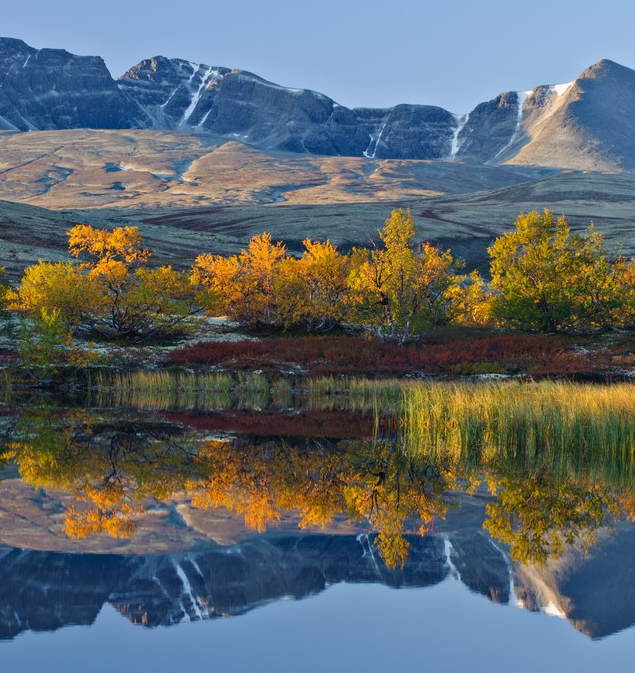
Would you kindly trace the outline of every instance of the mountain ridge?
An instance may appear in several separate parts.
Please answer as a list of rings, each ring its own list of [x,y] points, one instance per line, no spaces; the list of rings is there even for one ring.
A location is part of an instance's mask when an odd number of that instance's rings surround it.
[[[157,56],[141,61],[114,80],[99,56],[76,56],[60,49],[35,49],[16,38],[0,38],[0,130],[19,131],[92,128],[99,129],[150,129],[176,131],[238,141],[261,149],[330,156],[351,156],[381,159],[417,159],[457,161],[487,165],[515,164],[601,171],[635,170],[635,130],[630,121],[635,115],[635,72],[606,58],[585,69],[577,79],[566,85],[540,85],[529,91],[507,91],[476,106],[469,114],[458,115],[435,105],[398,104],[390,108],[346,108],[321,92],[281,86],[247,71]]]

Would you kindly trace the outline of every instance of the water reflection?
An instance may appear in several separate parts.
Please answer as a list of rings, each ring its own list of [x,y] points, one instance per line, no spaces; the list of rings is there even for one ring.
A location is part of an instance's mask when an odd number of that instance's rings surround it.
[[[382,424],[362,413],[334,412],[322,415],[322,423],[311,432],[305,417],[298,413],[272,414],[260,426],[287,428],[286,438],[240,432],[242,422],[254,430],[253,413],[248,421],[237,413],[140,415],[128,411],[24,409],[7,430],[1,460],[16,466],[23,481],[38,489],[66,489],[76,500],[64,507],[64,532],[72,539],[101,534],[129,538],[152,503],[184,495],[193,509],[222,509],[240,516],[248,527],[259,533],[274,528],[291,512],[302,530],[323,529],[344,516],[372,537],[377,551],[389,568],[403,567],[411,546],[410,534],[423,536],[446,517],[458,493],[473,494],[486,486],[491,494],[483,526],[495,540],[509,546],[512,560],[536,565],[561,556],[568,544],[587,548],[595,541],[597,530],[625,516],[632,519],[635,506],[635,489],[622,477],[633,469],[631,455],[612,456],[610,469],[599,471],[595,452],[582,452],[568,469],[554,469],[553,453],[546,450],[530,457],[523,451],[473,451],[468,460],[463,450],[440,450],[409,442],[408,435],[381,432]],[[335,438],[323,429],[349,426],[357,430],[344,438]],[[292,436],[293,423],[303,427],[303,436]]]
[[[240,614],[283,597],[309,596],[336,582],[374,582],[396,587],[435,585],[450,577],[495,601],[564,616],[577,628],[595,639],[635,623],[635,599],[630,580],[635,549],[635,470],[632,447],[635,435],[630,389],[542,386],[416,386],[346,382],[348,394],[334,393],[337,381],[322,381],[310,394],[280,385],[270,390],[260,385],[244,384],[235,400],[228,389],[218,401],[214,390],[181,399],[177,388],[164,404],[159,390],[115,408],[97,408],[68,396],[56,408],[46,399],[3,409],[0,418],[0,574],[0,638],[10,638],[25,630],[51,630],[70,623],[89,624],[106,602],[136,624],[151,626]]]
[[[284,512],[297,512],[300,528],[324,527],[341,514],[377,533],[376,546],[390,567],[403,566],[409,547],[405,532],[426,533],[435,517],[443,517],[448,507],[443,498],[444,491],[457,485],[454,474],[445,467],[406,453],[397,439],[331,440],[322,438],[276,439],[248,436],[203,438],[191,428],[158,419],[105,417],[89,410],[50,413],[50,409],[23,412],[13,431],[2,458],[14,461],[24,482],[43,489],[62,488],[73,494],[80,503],[66,507],[64,532],[75,539],[99,533],[120,537],[130,536],[150,497],[161,501],[184,491],[195,508],[224,508],[242,516],[247,526],[261,532],[279,522]]]
[[[9,639],[26,629],[48,631],[70,624],[91,624],[106,602],[133,623],[145,626],[171,625],[183,622],[240,615],[267,603],[285,598],[301,598],[315,594],[336,583],[379,583],[392,587],[429,587],[441,582],[450,575],[443,539],[436,537],[412,537],[411,557],[402,569],[388,569],[372,552],[372,538],[338,535],[308,535],[298,537],[262,538],[227,547],[167,555],[58,554],[13,549],[0,552],[0,571],[4,579],[0,589],[0,639]],[[467,567],[466,551],[477,552],[480,561],[464,573],[463,582],[472,589],[498,601],[507,602],[509,585],[504,557],[484,539],[472,538],[473,545],[454,551],[456,564]]]
[[[67,411],[38,408],[24,411],[12,431],[3,458],[16,464],[23,481],[39,489],[62,488],[73,494],[82,505],[70,505],[65,512],[64,532],[74,539],[102,532],[117,537],[129,537],[134,529],[134,517],[143,512],[142,499],[149,497],[162,499],[183,488],[186,479],[198,475],[200,465],[195,459],[195,451],[184,430],[173,424],[139,418],[118,419],[115,415],[108,417],[83,409]]]

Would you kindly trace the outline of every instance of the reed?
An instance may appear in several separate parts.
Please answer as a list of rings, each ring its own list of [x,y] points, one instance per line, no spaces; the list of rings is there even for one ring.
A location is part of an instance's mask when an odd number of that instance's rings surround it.
[[[309,409],[323,411],[359,411],[387,415],[400,413],[403,399],[404,381],[396,379],[370,379],[354,377],[337,378],[330,376],[311,378],[305,383],[303,390],[306,400],[306,405]]]
[[[13,386],[12,375],[10,370],[6,368],[2,368],[0,371],[0,399],[3,403],[7,404],[11,399],[13,390]]]
[[[104,407],[108,406],[158,410],[181,409],[196,409],[202,406],[213,408],[224,408],[231,405],[234,380],[230,375],[219,373],[208,373],[196,374],[189,372],[157,371],[134,371],[116,373],[98,377],[97,384],[97,405]]]
[[[400,417],[399,430],[406,450],[438,460],[452,461],[464,472],[501,468],[532,472],[542,468],[554,476],[590,475],[615,484],[635,484],[635,384],[619,384],[600,386],[547,381],[537,382],[512,381],[479,383],[457,382],[421,382],[387,379],[346,378],[327,376],[293,382],[287,378],[270,381],[261,373],[199,373],[163,370],[123,372],[99,379],[97,389],[98,405],[162,410],[277,409],[300,408],[318,412],[341,411],[371,413],[375,418]]]
[[[544,381],[467,384],[455,383],[409,384],[404,387],[402,438],[409,450],[459,462],[465,468],[481,469],[485,466],[507,466],[519,471],[544,469],[553,475],[572,476],[583,475],[624,485],[635,484],[633,453],[635,445],[635,386],[631,384],[600,386]]]

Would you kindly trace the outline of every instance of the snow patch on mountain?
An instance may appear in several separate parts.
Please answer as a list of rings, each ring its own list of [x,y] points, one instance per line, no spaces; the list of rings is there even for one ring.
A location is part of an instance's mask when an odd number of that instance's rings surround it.
[[[170,102],[173,98],[179,88],[179,86],[177,86],[163,104],[160,105],[161,108],[165,108]]]
[[[571,87],[576,81],[572,81],[565,84],[558,84],[550,86],[550,92],[555,92],[559,97],[565,94]]]
[[[376,156],[377,148],[380,141],[388,123],[391,115],[390,111],[385,117],[382,122],[380,126],[376,136],[370,134],[370,142],[367,148],[362,154],[367,158],[375,158]]]
[[[458,115],[454,115],[456,122],[456,127],[454,131],[451,143],[450,157],[451,159],[455,158],[459,150],[462,143],[459,140],[459,135],[467,123],[469,119],[469,112],[468,114]]]
[[[189,64],[192,68],[192,73],[188,81],[188,84],[191,83],[201,67],[201,65],[190,62],[189,63]]]
[[[207,87],[211,80],[219,75],[219,71],[213,67],[209,67],[203,76],[199,87],[192,98],[190,105],[185,111],[180,124],[185,124],[196,108],[204,91]]]

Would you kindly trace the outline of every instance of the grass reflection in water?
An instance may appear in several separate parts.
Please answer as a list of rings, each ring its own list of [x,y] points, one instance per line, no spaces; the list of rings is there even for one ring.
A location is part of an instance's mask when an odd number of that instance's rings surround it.
[[[635,507],[633,448],[635,441],[635,399],[632,385],[592,386],[550,382],[461,384],[323,379],[278,389],[275,383],[243,385],[256,396],[233,394],[239,382],[216,380],[225,404],[214,406],[210,386],[192,402],[182,381],[165,406],[172,411],[142,420],[132,412],[24,410],[6,443],[3,459],[16,461],[23,479],[39,488],[64,487],[81,501],[65,512],[65,531],[74,538],[97,533],[121,536],[133,534],[135,519],[142,515],[148,498],[163,499],[185,491],[196,508],[223,507],[243,517],[247,525],[260,531],[277,523],[284,512],[296,511],[300,527],[324,526],[342,514],[377,534],[374,541],[389,566],[401,566],[408,555],[408,534],[425,534],[447,511],[446,491],[472,491],[483,484],[496,496],[488,505],[485,526],[493,537],[510,545],[512,556],[519,561],[539,563],[562,552],[566,543],[592,544],[597,528],[625,515],[632,518]],[[236,412],[180,413],[181,409],[269,408],[271,422],[288,429],[285,439],[240,433],[238,426],[227,436],[227,418],[241,418]],[[292,418],[301,424],[311,413],[345,417],[348,422],[369,428],[365,438],[351,433],[344,439],[323,432],[293,434]],[[146,409],[161,398],[157,385],[151,395],[126,397],[127,406]],[[379,422],[380,417],[393,414],[399,420],[389,426]],[[224,434],[210,440],[216,426]],[[275,414],[275,406],[287,409]]]

